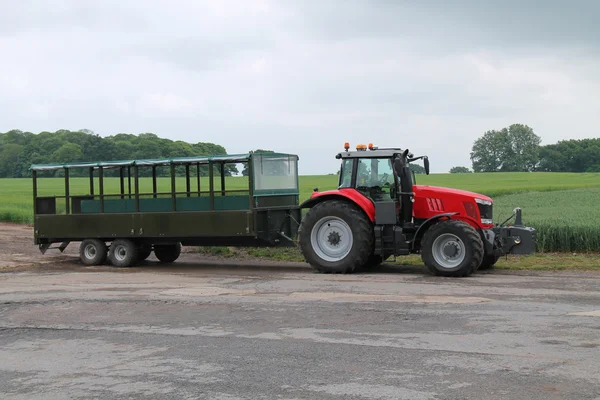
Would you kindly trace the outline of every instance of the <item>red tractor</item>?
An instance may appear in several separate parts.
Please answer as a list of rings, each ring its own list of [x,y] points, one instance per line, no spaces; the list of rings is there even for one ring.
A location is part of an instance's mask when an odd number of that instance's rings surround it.
[[[320,192],[316,187],[310,199],[304,202],[300,207],[310,209],[302,220],[298,233],[299,246],[306,260],[316,271],[324,273],[351,273],[361,268],[376,265],[392,257],[418,253],[430,272],[435,275],[458,277],[469,276],[478,270],[491,268],[503,254],[530,254],[535,252],[535,228],[522,226],[521,210],[517,208],[512,216],[501,224],[493,224],[493,200],[485,195],[454,189],[414,184],[415,176],[409,166],[410,162],[423,159],[426,173],[429,174],[429,162],[426,156],[415,157],[406,150],[394,148],[380,148],[358,144],[356,151],[350,151],[347,142],[344,150],[335,157],[341,160],[338,189]],[[516,222],[511,226],[504,226],[514,216]]]

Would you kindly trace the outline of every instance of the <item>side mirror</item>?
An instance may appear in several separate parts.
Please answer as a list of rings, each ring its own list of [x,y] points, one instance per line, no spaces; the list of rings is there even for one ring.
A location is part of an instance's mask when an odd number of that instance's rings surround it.
[[[424,157],[424,165],[426,174],[429,175],[430,171],[430,167],[428,157]]]

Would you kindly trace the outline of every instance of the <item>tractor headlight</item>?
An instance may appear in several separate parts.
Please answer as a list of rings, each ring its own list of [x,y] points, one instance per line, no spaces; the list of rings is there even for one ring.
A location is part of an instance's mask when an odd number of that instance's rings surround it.
[[[491,206],[492,204],[492,202],[487,200],[476,198],[475,199],[476,203],[488,206]]]
[[[476,202],[480,217],[481,224],[493,225],[493,206],[491,201],[477,198],[475,198],[475,202]]]

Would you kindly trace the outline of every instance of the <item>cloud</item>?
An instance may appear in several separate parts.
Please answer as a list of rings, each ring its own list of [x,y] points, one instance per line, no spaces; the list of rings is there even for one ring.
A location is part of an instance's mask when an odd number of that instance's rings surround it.
[[[189,2],[151,0],[125,3],[114,0],[95,2],[26,0],[19,3],[0,5],[0,53],[3,59],[0,77],[0,132],[15,128],[33,131],[89,128],[105,136],[119,132],[151,132],[176,140],[217,142],[233,153],[262,147],[299,153],[302,174],[328,173],[338,169],[334,156],[345,142],[373,142],[383,146],[410,147],[415,154],[429,154],[433,171],[444,172],[454,165],[470,165],[469,154],[473,141],[485,131],[523,122],[531,126],[549,144],[562,138],[593,137],[600,118],[597,96],[600,86],[599,29],[593,18],[600,10],[596,1],[539,2],[440,1],[405,2],[395,1],[330,1],[326,2],[254,1]]]

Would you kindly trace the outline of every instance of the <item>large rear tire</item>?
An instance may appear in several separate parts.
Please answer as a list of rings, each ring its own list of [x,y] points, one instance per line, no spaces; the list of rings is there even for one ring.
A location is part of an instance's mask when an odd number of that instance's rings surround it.
[[[80,259],[84,265],[92,266],[105,264],[108,252],[108,248],[104,242],[97,239],[86,239],[81,242],[79,253],[80,253]]]
[[[456,220],[445,220],[437,223],[428,229],[425,233],[421,242],[422,259],[430,272],[434,275],[452,277],[465,277],[470,275],[475,272],[482,263],[484,252],[483,242],[480,236],[472,226],[464,222]]]
[[[307,262],[312,266],[315,271],[322,273],[351,273],[366,264],[373,250],[374,242],[374,236],[372,224],[361,209],[355,205],[345,201],[335,200],[326,200],[314,206],[302,221],[298,233],[300,248]]]
[[[178,259],[180,255],[181,251],[181,243],[178,243],[166,245],[154,245],[154,253],[157,259],[164,263],[171,263]]]

